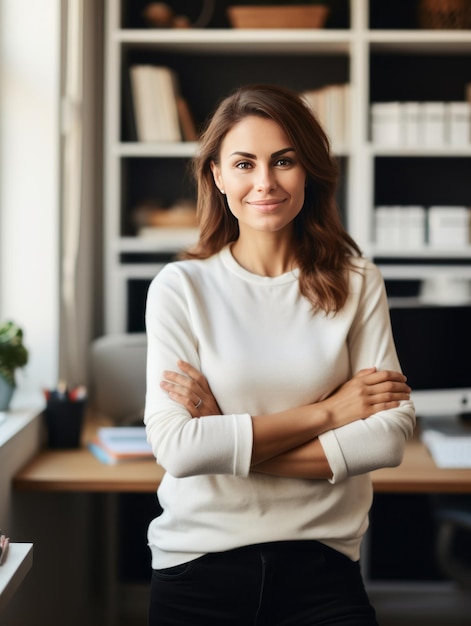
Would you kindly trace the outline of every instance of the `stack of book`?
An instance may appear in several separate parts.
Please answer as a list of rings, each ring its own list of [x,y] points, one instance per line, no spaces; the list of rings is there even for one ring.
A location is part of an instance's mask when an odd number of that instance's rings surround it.
[[[466,101],[446,102],[414,102],[388,102],[372,103],[371,108],[371,118],[372,140],[375,145],[403,147],[466,146],[471,145],[471,102]]]
[[[142,460],[154,458],[151,447],[146,438],[145,427],[102,427],[98,429],[97,435],[93,441],[89,444],[89,449],[96,457],[100,461],[107,464],[116,464],[128,461]]]
[[[181,96],[178,78],[175,72],[169,67],[152,65],[133,65],[130,69],[131,91],[135,125],[137,133],[137,140],[144,142],[165,142],[196,141],[196,132],[194,123],[186,100]]]
[[[454,248],[462,248],[470,245],[470,208],[463,206],[431,206],[428,210],[428,236],[430,247],[451,249]]]
[[[378,247],[387,250],[410,249],[419,249],[425,245],[431,248],[453,249],[458,248],[465,248],[471,244],[471,210],[464,206],[376,206],[375,211],[375,242]]]
[[[379,206],[375,208],[375,237],[376,245],[383,249],[419,249],[425,245],[426,241],[426,211],[424,206]]]
[[[420,437],[422,441],[428,449],[435,462],[438,467],[447,468],[471,468],[471,427],[467,421],[457,416],[450,415],[444,418],[420,418]]]
[[[350,105],[349,101],[350,95],[350,84],[332,84],[318,89],[305,91],[300,94],[304,100],[313,111],[333,145],[342,145],[348,143],[350,135]]]

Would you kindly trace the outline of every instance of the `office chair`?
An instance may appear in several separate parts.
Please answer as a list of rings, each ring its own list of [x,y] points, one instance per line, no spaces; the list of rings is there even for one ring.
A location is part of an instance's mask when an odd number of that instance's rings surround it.
[[[435,544],[437,562],[444,575],[454,581],[461,587],[465,589],[471,589],[471,496],[446,496],[436,496],[432,499],[434,516],[437,527],[436,546]]]
[[[143,417],[146,387],[146,362],[147,342],[145,333],[113,334],[103,336],[95,340],[92,344],[90,350],[91,382],[91,402],[96,409],[111,419],[118,425],[131,425],[142,422]]]

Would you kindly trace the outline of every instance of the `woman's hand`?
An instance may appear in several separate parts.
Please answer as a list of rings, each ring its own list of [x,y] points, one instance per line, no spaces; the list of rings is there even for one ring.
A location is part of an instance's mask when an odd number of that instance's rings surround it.
[[[277,476],[311,478],[316,479],[329,478],[333,475],[318,437],[322,433],[368,417],[377,412],[398,407],[401,401],[410,399],[410,388],[406,383],[406,377],[399,372],[370,368],[359,371],[353,378],[342,385],[325,400],[293,410],[254,419],[254,447],[252,457],[252,470]],[[293,425],[296,418],[299,422],[298,435],[292,428],[287,428],[287,424]]]
[[[206,415],[220,415],[221,411],[215,398],[204,375],[195,368],[185,361],[179,360],[176,364],[182,373],[171,371],[165,371],[160,385],[168,394],[171,399],[179,403],[189,411],[192,417],[200,417]]]
[[[376,368],[369,368],[360,371],[351,379],[342,385],[324,401],[324,405],[329,411],[333,421],[331,428],[339,427],[356,420],[365,418],[377,412],[398,407],[401,401],[410,399],[411,388],[407,385],[405,376],[400,372],[385,370],[376,370]]]

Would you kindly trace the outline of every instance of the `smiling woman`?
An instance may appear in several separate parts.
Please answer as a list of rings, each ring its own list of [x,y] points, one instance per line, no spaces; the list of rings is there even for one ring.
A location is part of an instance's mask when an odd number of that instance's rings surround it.
[[[145,424],[156,459],[167,470],[157,494],[164,513],[150,523],[148,536],[153,568],[150,611],[150,626],[193,623],[259,625],[328,623],[349,626],[375,626],[376,618],[363,586],[359,564],[360,541],[367,528],[372,489],[368,471],[401,462],[405,440],[413,433],[414,415],[409,388],[400,370],[393,342],[384,285],[378,269],[364,257],[341,223],[335,201],[337,167],[324,131],[298,95],[280,86],[251,85],[238,89],[220,103],[201,138],[194,167],[198,188],[199,243],[180,260],[166,265],[149,287],[146,316],[148,347]]]
[[[272,276],[281,274],[295,267],[292,242],[294,237],[293,222],[303,207],[306,172],[283,129],[272,120],[249,116],[233,127],[224,138],[218,163],[213,162],[212,169],[216,185],[226,197],[229,209],[239,223],[239,237],[232,247],[232,253],[241,265],[257,274]],[[263,256],[276,264],[271,267],[259,265],[262,259],[255,260],[253,252],[253,237],[260,238],[265,232],[264,245],[286,248],[284,254]],[[245,252],[242,246],[251,249]]]

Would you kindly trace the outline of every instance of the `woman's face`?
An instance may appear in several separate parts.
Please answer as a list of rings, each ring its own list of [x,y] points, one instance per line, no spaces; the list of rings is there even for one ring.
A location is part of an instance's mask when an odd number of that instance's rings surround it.
[[[293,146],[282,128],[272,120],[256,116],[249,116],[237,123],[227,134],[222,143],[219,164],[212,164],[212,171],[216,185],[226,194],[228,206],[239,223],[240,236],[249,231],[273,233],[291,229],[293,220],[301,210],[304,202],[306,173],[298,158]]]

